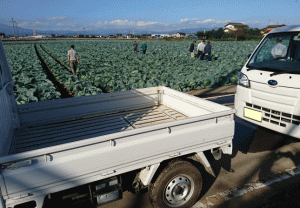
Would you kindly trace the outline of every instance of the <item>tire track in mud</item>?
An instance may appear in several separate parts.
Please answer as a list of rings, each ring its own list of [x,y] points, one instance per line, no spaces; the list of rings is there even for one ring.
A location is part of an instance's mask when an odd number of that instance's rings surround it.
[[[38,57],[41,62],[42,67],[46,74],[47,74],[47,78],[56,86],[58,90],[61,94],[61,98],[65,98],[74,97],[74,93],[71,91],[65,86],[56,79],[52,72],[48,67],[43,59],[40,55],[37,49],[36,45],[34,45],[35,50]]]
[[[69,72],[72,74],[72,73],[67,66],[63,63],[56,57],[54,56],[41,45],[38,45],[50,56],[58,63],[63,67]],[[108,90],[103,87],[99,85],[98,86],[94,85],[92,86],[94,86],[100,89],[102,89],[100,90],[104,93],[108,93]],[[80,74],[76,74],[76,76],[80,79],[81,79],[81,75]],[[87,81],[88,81],[90,80],[85,80]],[[84,80],[86,79],[82,79]]]

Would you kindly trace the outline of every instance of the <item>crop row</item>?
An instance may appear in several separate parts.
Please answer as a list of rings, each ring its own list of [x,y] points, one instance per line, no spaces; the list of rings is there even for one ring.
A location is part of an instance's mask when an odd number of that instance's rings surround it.
[[[212,52],[214,59],[210,62],[203,61],[189,56],[187,43],[169,42],[157,42],[153,41],[148,43],[147,55],[140,53],[134,53],[132,49],[132,43],[127,41],[64,41],[66,42],[43,43],[43,47],[59,60],[63,64],[67,67],[67,53],[71,44],[75,44],[75,49],[78,53],[80,57],[80,63],[78,66],[78,72],[83,79],[88,80],[95,86],[99,86],[103,88],[107,91],[114,91],[127,90],[162,85],[186,92],[195,89],[201,89],[207,87],[211,87],[222,86],[236,83],[237,79],[237,73],[241,68],[245,62],[249,53],[254,49],[256,42],[243,42],[239,43],[233,42],[220,42],[212,43],[213,48]]]
[[[48,55],[39,45],[37,48],[38,52],[43,60],[44,60],[47,66],[51,71],[55,78],[61,83],[74,93],[74,97],[75,96],[93,95],[102,93],[101,89],[97,88],[90,83],[89,81],[83,80],[72,74],[68,71],[62,66],[53,58]]]
[[[18,45],[12,44],[6,44],[4,45],[9,64],[12,74],[15,86],[14,85],[14,90],[16,98],[16,102],[19,104],[49,100],[60,99],[61,95],[57,88],[55,86],[48,78],[46,73],[44,72],[40,62],[36,54],[33,44],[22,44]]]
[[[151,41],[147,42],[148,46],[147,54],[143,56],[142,52],[134,53],[132,47],[132,42],[124,41],[59,41],[55,42],[43,42],[42,46],[48,53],[38,46],[38,51],[52,72],[56,79],[73,92],[75,96],[87,95],[101,93],[100,87],[106,92],[136,89],[161,85],[186,92],[195,89],[201,89],[207,87],[214,87],[227,85],[236,83],[237,79],[237,73],[241,68],[245,62],[249,53],[251,53],[257,43],[255,42],[212,42],[212,49],[213,59],[211,62],[201,61],[195,58],[191,58],[188,51],[189,43],[183,42],[169,42]],[[12,71],[13,77],[16,85],[15,90],[18,104],[23,103],[40,101],[45,100],[57,99],[61,97],[60,93],[47,77],[43,70],[34,50],[34,43],[13,43],[4,45]],[[71,75],[69,66],[67,63],[67,52],[72,44],[75,45],[75,49],[78,53],[80,58],[80,64],[78,65],[77,76]]]

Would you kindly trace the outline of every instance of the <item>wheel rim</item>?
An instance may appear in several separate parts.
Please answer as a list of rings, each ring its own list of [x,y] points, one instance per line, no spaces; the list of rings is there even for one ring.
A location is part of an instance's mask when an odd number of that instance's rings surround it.
[[[165,188],[164,193],[164,199],[165,203],[169,205],[171,207],[176,207],[180,206],[184,204],[190,199],[194,192],[194,189],[195,185],[193,180],[190,176],[186,175],[179,175],[177,176],[176,176],[170,180]]]

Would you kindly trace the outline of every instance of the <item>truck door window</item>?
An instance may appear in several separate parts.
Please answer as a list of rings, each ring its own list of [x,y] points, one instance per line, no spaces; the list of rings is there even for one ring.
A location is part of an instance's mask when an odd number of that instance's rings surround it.
[[[2,77],[2,73],[1,62],[0,64],[0,90],[1,90],[3,86],[2,85],[2,79],[1,81]]]
[[[292,42],[291,47],[291,60],[296,61],[300,61],[300,37],[296,36]]]
[[[300,38],[297,33],[291,32],[287,32],[283,33],[275,33],[267,35],[267,36],[254,53],[254,54],[246,66],[253,69],[258,69],[272,71],[295,71],[296,67],[298,72],[300,65]]]

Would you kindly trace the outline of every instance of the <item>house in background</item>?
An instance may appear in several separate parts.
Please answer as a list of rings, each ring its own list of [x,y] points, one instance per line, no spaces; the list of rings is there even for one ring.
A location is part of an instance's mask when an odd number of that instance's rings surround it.
[[[5,33],[0,33],[0,36],[2,39],[5,38]]]
[[[224,32],[228,32],[227,33],[236,31],[246,28],[248,28],[248,25],[241,23],[227,23],[227,25],[225,25],[225,27]]]
[[[28,38],[33,38],[38,39],[47,38],[47,36],[45,35],[37,35],[33,36],[28,36]]]
[[[177,38],[184,38],[186,34],[181,32],[178,32],[176,35]]]
[[[124,38],[129,39],[134,37],[133,34],[128,34],[124,36],[126,37]]]
[[[151,38],[151,34],[142,34],[140,37],[146,39],[144,38],[149,39]]]
[[[281,24],[282,25],[276,24],[278,25],[270,25],[266,27],[266,33],[267,33],[274,29],[280,27],[285,26],[287,25]]]
[[[167,37],[176,37],[176,34],[168,34]]]

